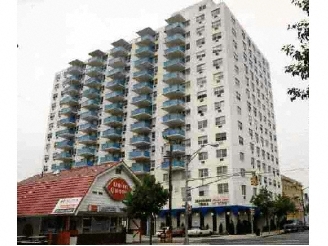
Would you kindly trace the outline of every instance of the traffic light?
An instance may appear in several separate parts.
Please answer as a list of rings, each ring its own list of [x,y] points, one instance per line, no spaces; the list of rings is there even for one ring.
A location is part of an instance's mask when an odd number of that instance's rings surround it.
[[[257,186],[258,184],[258,178],[255,174],[254,172],[251,178],[251,185],[253,186]]]

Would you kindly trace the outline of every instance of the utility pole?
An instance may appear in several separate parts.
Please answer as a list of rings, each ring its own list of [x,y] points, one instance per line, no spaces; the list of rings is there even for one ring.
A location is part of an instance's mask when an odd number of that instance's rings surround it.
[[[172,158],[173,160],[172,154],[173,150],[173,146],[171,141],[169,141],[170,150],[169,153],[169,226],[170,234],[172,231]]]
[[[188,203],[188,183],[189,179],[188,174],[188,164],[189,164],[186,160],[185,169],[185,237],[184,244],[187,245],[189,244],[188,231],[189,218]]]

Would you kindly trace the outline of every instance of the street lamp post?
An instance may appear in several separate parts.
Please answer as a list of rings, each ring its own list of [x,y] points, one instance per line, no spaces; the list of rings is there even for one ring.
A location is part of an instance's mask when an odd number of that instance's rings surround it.
[[[205,144],[207,145],[202,145],[198,150],[193,153],[188,161],[186,161],[185,166],[185,237],[184,244],[187,245],[189,244],[188,229],[189,220],[188,201],[188,184],[189,180],[188,175],[188,166],[191,162],[198,154],[202,149],[208,145],[212,146],[213,147],[217,147],[220,145],[218,144]]]

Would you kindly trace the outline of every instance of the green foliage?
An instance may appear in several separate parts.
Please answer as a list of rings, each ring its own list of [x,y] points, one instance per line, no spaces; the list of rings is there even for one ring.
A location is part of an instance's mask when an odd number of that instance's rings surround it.
[[[275,213],[276,214],[278,218],[280,218],[287,215],[287,213],[294,212],[296,211],[295,205],[294,203],[289,197],[278,195],[274,201],[274,205]]]
[[[266,187],[262,187],[259,191],[259,193],[255,196],[253,196],[250,202],[259,208],[260,212],[267,218],[271,215],[274,210],[274,203],[272,198],[272,194],[268,191]]]
[[[133,191],[127,194],[126,198],[123,202],[126,206],[125,210],[130,218],[137,218],[141,219],[150,217],[154,214],[158,214],[163,206],[165,205],[169,197],[168,191],[164,189],[160,183],[156,182],[155,178],[150,175],[146,175],[142,180],[141,184],[137,184]]]
[[[295,45],[290,44],[282,46],[282,51],[286,52],[286,55],[291,57],[293,62],[289,65],[285,67],[285,72],[289,73],[293,76],[299,76],[303,80],[307,80],[309,77],[309,22],[308,18],[295,23],[296,24],[288,25],[287,30],[296,30],[297,32],[299,43],[299,47],[295,47]],[[298,98],[302,100],[309,98],[309,86],[305,89],[295,88],[289,88],[287,92],[291,97],[291,102]],[[292,0],[291,2],[298,7],[303,11],[309,16],[309,0]]]

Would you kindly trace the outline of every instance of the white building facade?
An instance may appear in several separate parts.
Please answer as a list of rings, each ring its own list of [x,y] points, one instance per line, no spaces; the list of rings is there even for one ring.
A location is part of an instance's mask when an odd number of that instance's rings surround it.
[[[46,171],[86,165],[96,165],[113,162],[123,159],[138,176],[147,173],[155,175],[156,179],[168,189],[168,143],[173,141],[172,184],[173,227],[184,226],[185,168],[186,162],[202,145],[219,143],[219,147],[215,148],[209,145],[202,148],[198,156],[189,163],[189,182],[190,192],[189,202],[192,206],[189,226],[195,225],[208,226],[218,232],[222,223],[222,230],[228,230],[231,220],[236,230],[238,220],[250,220],[251,197],[263,186],[267,186],[273,195],[281,194],[281,183],[269,63],[224,3],[215,4],[212,0],[204,0],[199,3],[175,13],[167,19],[167,26],[154,30],[147,28],[137,32],[139,37],[131,41],[119,40],[113,43],[113,47],[109,52],[93,51],[87,61],[72,61],[69,68],[56,74],[44,160],[44,167]],[[166,222],[168,204],[158,218],[157,227]],[[259,175],[259,185],[252,186],[250,180],[253,171]]]

